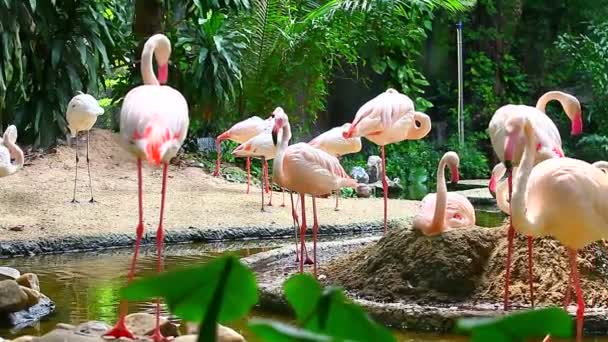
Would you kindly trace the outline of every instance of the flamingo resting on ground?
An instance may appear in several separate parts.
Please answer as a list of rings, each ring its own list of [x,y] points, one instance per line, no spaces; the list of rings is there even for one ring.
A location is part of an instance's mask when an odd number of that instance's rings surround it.
[[[386,234],[387,226],[388,183],[386,173],[385,145],[406,140],[416,140],[424,138],[430,131],[431,127],[430,117],[423,113],[414,111],[414,103],[405,95],[400,93],[394,89],[390,88],[383,93],[364,104],[357,112],[350,128],[342,133],[345,138],[360,137],[362,136],[381,147],[382,169],[382,180],[384,196],[384,231]]]
[[[189,122],[187,102],[180,92],[169,86],[161,85],[167,82],[168,72],[168,63],[171,52],[171,45],[169,40],[164,34],[155,34],[147,40],[144,46],[141,61],[141,71],[144,84],[129,91],[124,100],[121,111],[120,132],[123,143],[130,153],[134,155],[137,160],[139,211],[139,221],[136,231],[135,251],[128,276],[129,283],[133,278],[135,273],[135,267],[141,240],[144,231],[143,214],[142,160],[147,160],[151,165],[158,166],[162,165],[162,187],[159,223],[156,234],[157,258],[157,271],[162,272],[162,254],[164,242],[164,234],[163,225],[168,167],[170,160],[175,156],[186,138]],[[117,338],[124,337],[134,339],[133,335],[127,328],[125,324],[125,317],[127,309],[126,301],[121,303],[119,320],[114,328],[104,335]],[[160,314],[160,301],[157,301],[156,312],[156,324],[152,337],[155,342],[164,340],[159,328]],[[154,56],[158,66],[158,80],[154,74],[152,61]]]
[[[221,134],[216,139],[216,145],[217,155],[216,168],[214,174],[216,177],[220,175],[221,149],[221,141],[226,140],[234,141],[241,144],[254,137],[271,128],[272,124],[269,119],[265,120],[257,116],[253,116],[235,124],[229,129]],[[250,170],[251,166],[251,160],[249,156],[246,160],[247,176],[247,194],[250,190],[250,184],[251,174]],[[268,181],[267,176],[267,164],[263,164],[262,166],[266,175],[266,181]],[[268,192],[268,186],[267,184],[266,192]]]
[[[270,129],[263,132],[248,140],[237,147],[232,153],[236,157],[257,158],[261,158],[263,165],[268,165],[267,161],[275,158],[277,151],[276,147],[273,141]],[[265,168],[262,177],[262,204],[261,211],[265,211],[264,206],[264,201],[265,183],[268,179],[267,168]],[[283,198],[283,206],[285,206],[284,201],[284,195]],[[272,205],[270,201],[269,205]],[[271,195],[272,197],[272,190]]]
[[[281,139],[278,145],[278,150],[273,169],[273,180],[282,187],[299,193],[302,209],[302,218],[300,234],[300,272],[303,272],[304,259],[306,224],[305,195],[309,193],[312,197],[313,215],[313,272],[316,276],[317,259],[316,254],[316,241],[318,230],[318,224],[315,198],[344,187],[356,187],[356,181],[349,177],[335,157],[322,150],[313,147],[306,143],[300,143],[288,146],[291,135],[291,130],[288,118],[282,108],[278,107],[273,113],[275,123],[272,133],[276,144],[278,131],[282,129]]]
[[[534,152],[537,144],[534,121],[527,117],[513,117],[506,124],[507,136],[504,160],[509,173],[519,138],[523,133],[525,143],[523,156],[516,176],[511,201],[511,210],[513,222],[516,229],[524,234],[537,237],[546,236],[553,236],[569,249],[571,276],[574,283],[577,297],[577,341],[582,341],[582,334],[584,310],[584,303],[577,266],[577,250],[591,243],[608,237],[608,177],[598,168],[584,161],[568,158],[559,158],[546,160],[534,166],[535,162]]]
[[[428,194],[423,198],[418,212],[414,220],[414,228],[421,230],[423,234],[430,236],[439,234],[450,229],[472,227],[475,223],[475,212],[474,208],[468,199],[464,196],[460,194],[452,192],[447,192],[447,188],[445,178],[445,167],[449,165],[451,172],[451,179],[453,183],[457,183],[459,179],[458,169],[459,163],[459,157],[455,152],[451,151],[445,153],[439,163],[437,174],[437,190],[436,194]]]
[[[311,146],[318,148],[334,156],[340,160],[341,157],[345,155],[360,152],[362,147],[361,138],[359,137],[344,138],[343,132],[348,130],[352,124],[346,123],[341,126],[335,127],[319,135],[309,142]],[[335,210],[338,211],[338,202],[340,195],[339,189],[336,193],[336,203]]]
[[[87,135],[86,156],[87,167],[91,197],[90,204],[95,202],[93,194],[90,170],[89,145],[90,135],[90,131],[96,122],[98,116],[104,114],[104,109],[100,106],[95,98],[91,95],[79,92],[79,94],[73,97],[68,104],[66,118],[72,138],[75,138],[75,170],[74,187],[72,203],[77,203],[76,196],[76,191],[79,159],[78,152],[78,132],[86,131]]]
[[[0,137],[0,177],[5,177],[13,174],[23,167],[24,161],[24,155],[22,150],[16,144],[18,133],[16,126],[10,125],[5,131],[2,137]],[[15,159],[14,163],[11,162],[11,158]]]
[[[545,94],[539,98],[536,107],[509,104],[498,109],[493,116],[489,124],[488,131],[493,148],[499,159],[503,161],[506,133],[505,124],[508,119],[515,116],[526,117],[534,123],[536,130],[537,143],[534,154],[535,164],[550,158],[563,157],[562,142],[557,128],[553,121],[545,114],[545,105],[552,100],[558,100],[571,120],[571,134],[576,135],[582,133],[582,120],[580,104],[575,97],[562,92],[554,91]],[[508,310],[511,256],[513,247],[514,227],[509,223],[504,300],[504,310]],[[531,305],[534,306],[533,282],[532,273],[532,257],[533,241],[531,236],[528,236],[528,267],[530,286],[530,293]],[[517,165],[521,159],[523,142],[523,136],[518,136],[519,142],[515,146],[512,162]],[[496,180],[491,177],[489,186],[491,190],[495,185]]]

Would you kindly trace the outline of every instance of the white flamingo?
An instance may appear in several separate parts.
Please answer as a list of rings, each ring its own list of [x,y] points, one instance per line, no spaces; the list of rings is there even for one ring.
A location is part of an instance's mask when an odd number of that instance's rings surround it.
[[[23,167],[24,161],[24,156],[23,152],[16,144],[18,134],[16,126],[10,125],[5,131],[2,137],[0,137],[0,177],[5,177],[13,174]],[[11,158],[15,159],[14,163],[11,162]]]
[[[104,113],[104,109],[100,106],[95,98],[91,95],[79,92],[79,94],[73,97],[68,104],[66,118],[72,138],[75,138],[75,172],[73,196],[72,203],[77,203],[76,196],[76,191],[79,159],[78,152],[78,133],[86,131],[87,135],[86,156],[87,167],[91,197],[89,202],[93,203],[94,201],[90,170],[90,166],[89,149],[90,131],[96,122],[98,117]]]

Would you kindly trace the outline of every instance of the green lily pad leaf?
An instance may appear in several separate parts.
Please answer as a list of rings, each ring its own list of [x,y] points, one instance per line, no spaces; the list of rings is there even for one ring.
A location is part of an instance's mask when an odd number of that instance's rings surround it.
[[[471,341],[476,342],[486,341],[490,340],[495,341],[523,341],[531,337],[543,337],[547,335],[557,338],[567,338],[572,336],[574,331],[572,321],[570,317],[563,309],[554,307],[518,312],[504,316],[495,318],[469,318],[459,320],[456,327],[457,331],[465,333],[470,332],[472,337]],[[489,340],[488,336],[493,336]]]
[[[217,322],[224,323],[244,317],[258,301],[258,295],[255,277],[254,273],[240,261],[238,257],[233,255],[226,255],[205,264],[168,272],[134,281],[129,285],[121,290],[121,297],[130,300],[146,300],[158,297],[162,297],[167,304],[170,311],[184,320],[200,322],[215,316]]]
[[[334,340],[331,337],[309,331],[283,323],[275,321],[262,319],[253,319],[249,322],[248,326],[251,331],[262,340],[268,342],[291,342],[295,341],[310,342],[329,342]]]

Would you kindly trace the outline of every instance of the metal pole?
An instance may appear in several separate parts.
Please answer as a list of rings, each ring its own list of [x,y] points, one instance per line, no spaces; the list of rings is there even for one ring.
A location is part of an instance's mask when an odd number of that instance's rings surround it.
[[[458,134],[460,147],[464,145],[464,123],[463,112],[464,108],[463,99],[463,81],[462,40],[462,28],[463,26],[461,21],[459,21],[456,26],[457,28],[457,44],[458,76],[458,119]]]

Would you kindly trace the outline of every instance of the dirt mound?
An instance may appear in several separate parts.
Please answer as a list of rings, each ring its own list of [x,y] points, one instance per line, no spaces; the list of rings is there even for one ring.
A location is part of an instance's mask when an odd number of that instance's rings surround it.
[[[502,301],[504,288],[506,248],[506,228],[475,228],[456,230],[434,237],[427,237],[409,228],[395,229],[377,243],[354,252],[328,264],[322,272],[328,276],[327,283],[338,284],[366,299],[390,302],[407,301],[423,304],[436,303],[450,303],[467,301],[496,303]],[[561,305],[565,294],[569,271],[566,251],[555,239],[535,239],[534,252],[534,282],[536,303]],[[579,267],[586,302],[590,304],[602,303],[608,300],[608,277],[608,252],[603,245],[594,244],[579,252]],[[512,267],[511,302],[523,304],[530,302],[527,270],[527,246],[525,237],[517,237],[515,244]]]

